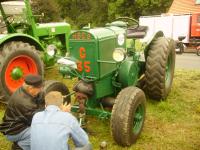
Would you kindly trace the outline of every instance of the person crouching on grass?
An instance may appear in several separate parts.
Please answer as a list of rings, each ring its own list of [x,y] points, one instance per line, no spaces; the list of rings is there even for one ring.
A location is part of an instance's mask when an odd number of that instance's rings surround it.
[[[14,142],[12,146],[12,150],[30,150],[30,128],[33,115],[37,112],[40,111],[44,110],[45,106],[44,103],[44,99],[42,90],[43,84],[42,76],[29,74],[30,75],[25,76],[24,82],[25,80],[25,82],[22,87],[19,87],[12,95],[9,99],[8,102],[4,116],[0,125],[0,132],[1,132],[6,136],[9,141]]]
[[[63,97],[61,93],[56,91],[53,91],[46,94],[45,99],[46,108],[44,111],[36,113],[33,118],[31,128],[31,150],[69,150],[69,146],[67,142],[70,137],[73,141],[77,150],[90,150],[92,149],[88,139],[88,135],[85,132],[80,126],[77,120],[70,112],[71,107],[69,103],[67,106],[63,105]]]

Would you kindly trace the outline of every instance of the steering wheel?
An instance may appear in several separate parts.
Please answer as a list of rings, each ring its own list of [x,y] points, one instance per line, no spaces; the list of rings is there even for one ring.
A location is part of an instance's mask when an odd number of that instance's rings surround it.
[[[139,23],[136,19],[128,17],[120,17],[115,20],[117,21],[122,21],[126,22],[126,23],[128,27],[128,29],[134,30],[135,29],[139,27]]]

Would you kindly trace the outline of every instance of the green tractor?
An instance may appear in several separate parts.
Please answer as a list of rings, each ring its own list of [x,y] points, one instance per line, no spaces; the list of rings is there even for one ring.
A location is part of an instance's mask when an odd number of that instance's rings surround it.
[[[85,27],[81,30],[71,33],[69,40],[69,56],[61,58],[57,61],[60,65],[60,73],[66,78],[77,78],[78,80],[74,85],[72,93],[69,93],[68,89],[63,83],[56,81],[50,81],[45,87],[46,89],[57,90],[66,95],[67,100],[69,100],[70,95],[75,94],[75,103],[72,107],[72,111],[78,113],[80,123],[84,126],[84,122],[86,115],[93,115],[99,118],[110,118],[111,129],[114,140],[120,145],[125,146],[129,146],[135,142],[139,136],[142,130],[144,124],[146,108],[145,103],[146,100],[144,92],[151,98],[157,100],[165,99],[170,91],[172,85],[175,63],[175,45],[173,40],[165,37],[161,31],[157,32],[150,42],[139,46],[138,41],[146,36],[147,27],[140,26],[136,20],[127,17],[123,17],[109,24],[105,27],[90,29],[89,27]]]
[[[5,0],[1,0],[0,5],[1,14],[0,31],[1,32],[0,37],[0,101],[1,101],[6,103],[9,97],[18,87],[22,85],[24,81],[23,77],[27,74],[37,74],[44,75],[44,68],[43,61],[46,67],[52,66],[56,61],[55,57],[51,57],[49,54],[56,51],[56,55],[64,56],[68,47],[67,43],[71,28],[69,24],[64,22],[56,23],[50,23],[40,24],[35,22],[35,17],[38,17],[40,15],[33,15],[31,7],[31,4],[29,0],[18,0],[13,1]]]

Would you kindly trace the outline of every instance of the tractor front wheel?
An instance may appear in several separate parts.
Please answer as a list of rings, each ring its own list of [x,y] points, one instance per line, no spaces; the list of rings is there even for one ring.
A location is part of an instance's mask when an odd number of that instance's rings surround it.
[[[146,63],[146,68],[145,75],[146,81],[145,86],[145,90],[149,96],[149,97],[157,100],[164,99],[166,98],[171,88],[174,74],[175,62],[175,45],[173,40],[172,39],[168,39],[164,37],[159,37],[161,38],[158,38],[154,41],[152,43],[149,50]]]
[[[112,135],[115,141],[120,145],[125,146],[129,146],[135,142],[139,136],[142,130],[144,124],[146,109],[145,102],[146,100],[145,95],[143,91],[136,87],[127,87],[120,92],[117,97],[114,104],[111,117],[111,125]]]
[[[46,94],[52,91],[56,91],[61,92],[63,96],[65,96],[69,94],[69,90],[67,86],[63,83],[58,81],[51,80],[47,80],[46,82],[45,80],[44,86],[44,90],[45,94]],[[64,102],[70,102],[71,100],[70,96],[64,98]]]
[[[12,93],[24,83],[24,76],[28,75],[29,74],[37,74],[43,76],[44,72],[43,64],[42,61],[39,56],[35,47],[27,43],[21,42],[15,41],[17,42],[10,42],[3,45],[0,50],[0,101],[7,102],[8,99]]]

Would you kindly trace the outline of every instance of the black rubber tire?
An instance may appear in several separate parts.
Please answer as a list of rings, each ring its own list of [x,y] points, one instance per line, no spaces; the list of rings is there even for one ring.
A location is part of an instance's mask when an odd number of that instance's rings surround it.
[[[23,55],[28,56],[34,60],[34,62],[37,66],[38,74],[42,76],[43,78],[44,72],[43,62],[38,54],[38,50],[36,50],[36,48],[28,43],[20,42],[22,41],[16,41],[14,42],[10,42],[3,45],[0,50],[0,101],[4,102],[6,103],[12,93],[8,88],[8,87],[5,82],[5,72],[8,65],[11,60],[16,57],[20,55]]]
[[[44,90],[45,94],[46,94],[51,91],[58,91],[62,93],[63,96],[64,94],[64,96],[69,94],[69,90],[67,86],[63,83],[58,81],[51,80],[47,80],[46,82],[45,80],[44,86]],[[69,102],[67,103],[71,102],[71,97],[69,96],[64,98],[64,102]]]
[[[172,84],[174,74],[175,62],[175,45],[173,40],[172,39],[168,39],[164,37],[160,37],[154,41],[153,42],[150,46],[146,63],[146,67],[145,76],[146,78],[145,91],[149,96],[151,98],[157,100],[165,99],[170,91]],[[166,68],[168,61],[169,58],[171,61],[170,65],[169,74],[166,73]],[[166,83],[166,78],[168,74],[169,77]]]
[[[141,132],[143,128],[145,117],[146,110],[146,106],[145,104],[146,100],[145,95],[143,91],[136,87],[128,87],[124,89],[118,94],[118,95],[116,99],[112,110],[111,121],[111,127],[112,135],[115,141],[120,145],[125,146],[129,146],[134,143],[135,143]],[[136,113],[136,111],[139,106],[142,106],[143,110],[143,113],[141,123],[139,127],[139,131],[135,132],[133,130],[133,125],[134,127],[133,121],[134,123],[134,117]]]
[[[197,56],[200,56],[200,48],[196,50],[196,52]]]

